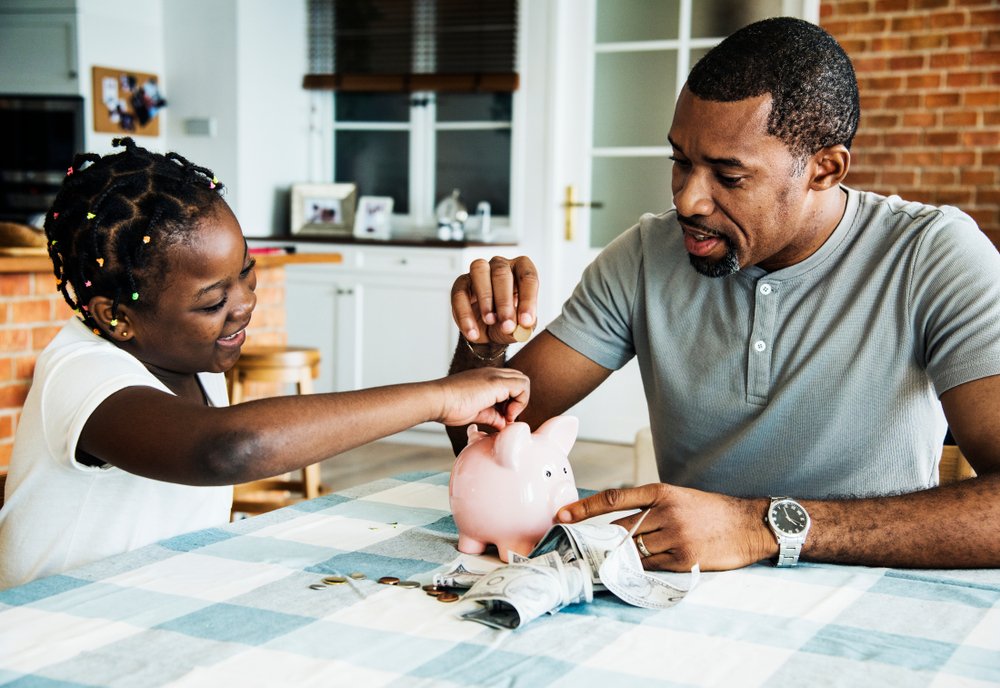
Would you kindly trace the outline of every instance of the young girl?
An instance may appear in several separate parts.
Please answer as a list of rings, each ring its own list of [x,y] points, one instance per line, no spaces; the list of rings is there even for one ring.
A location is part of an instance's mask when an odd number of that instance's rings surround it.
[[[236,364],[256,302],[254,264],[235,216],[219,194],[223,186],[208,169],[194,165],[179,155],[150,153],[127,138],[114,141],[126,150],[103,157],[92,154],[77,156],[45,221],[45,231],[60,291],[79,317],[69,321],[39,357],[17,431],[0,522],[0,588],[16,585],[188,531],[227,523],[234,484],[284,473],[426,421],[463,425],[473,422],[500,427],[514,420],[528,401],[528,379],[515,370],[490,368],[430,381],[342,393],[270,398],[229,407],[223,373]],[[503,413],[494,407],[507,401]]]

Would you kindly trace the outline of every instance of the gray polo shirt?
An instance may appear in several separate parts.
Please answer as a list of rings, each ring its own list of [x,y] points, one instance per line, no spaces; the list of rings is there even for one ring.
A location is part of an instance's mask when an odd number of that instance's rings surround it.
[[[548,332],[602,366],[616,370],[636,355],[643,379],[661,481],[735,495],[791,495],[804,498],[901,493],[934,486],[946,424],[938,396],[955,385],[1000,373],[1000,255],[970,217],[955,208],[927,206],[845,188],[849,196],[845,216],[819,251],[796,265],[769,273],[755,265],[726,278],[703,277],[690,266],[674,211],[647,216],[609,245],[589,267]]]

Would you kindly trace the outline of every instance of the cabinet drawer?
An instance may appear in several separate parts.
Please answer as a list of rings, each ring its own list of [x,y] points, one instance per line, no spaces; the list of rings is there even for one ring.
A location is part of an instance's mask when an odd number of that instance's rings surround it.
[[[457,277],[459,273],[459,255],[448,253],[429,253],[422,250],[406,251],[366,251],[359,255],[358,266],[372,270],[403,271],[415,273],[426,273],[440,275],[448,275]]]

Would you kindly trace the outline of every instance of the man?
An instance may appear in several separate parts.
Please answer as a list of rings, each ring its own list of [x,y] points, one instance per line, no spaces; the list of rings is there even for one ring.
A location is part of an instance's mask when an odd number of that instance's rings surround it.
[[[749,25],[724,41],[695,66],[678,100],[668,139],[673,147],[673,211],[646,217],[608,246],[586,271],[560,316],[507,363],[532,378],[532,397],[521,418],[533,426],[568,409],[635,355],[643,375],[661,483],[601,493],[561,509],[557,518],[567,522],[621,509],[649,509],[635,542],[649,569],[730,569],[768,558],[786,566],[803,559],[869,565],[928,567],[1000,567],[1000,255],[969,217],[954,208],[936,208],[843,187],[859,115],[857,86],[850,60],[831,35],[807,22],[782,17]],[[453,312],[461,333],[453,369],[500,364],[516,325],[534,326],[538,279],[529,259],[476,261],[452,289]],[[948,426],[980,477],[937,488],[937,463]],[[617,521],[630,529],[637,514]]]

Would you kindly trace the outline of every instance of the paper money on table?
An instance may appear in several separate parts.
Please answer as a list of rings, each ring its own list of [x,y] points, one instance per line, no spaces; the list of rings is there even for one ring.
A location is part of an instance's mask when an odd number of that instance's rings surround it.
[[[466,619],[476,621],[497,628],[516,628],[546,613],[553,614],[566,605],[591,601],[595,590],[607,590],[631,605],[651,609],[663,609],[677,604],[696,584],[700,573],[696,565],[689,574],[660,574],[645,571],[629,532],[615,524],[555,524],[527,557],[511,557],[510,563],[478,578],[463,598],[480,602],[481,607],[461,615]]]

